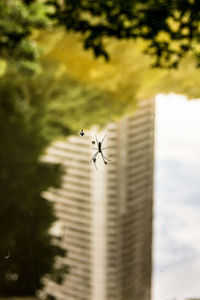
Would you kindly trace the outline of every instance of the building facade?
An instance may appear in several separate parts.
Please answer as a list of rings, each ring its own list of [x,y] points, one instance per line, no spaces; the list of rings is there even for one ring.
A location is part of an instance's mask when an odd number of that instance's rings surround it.
[[[60,285],[47,279],[43,294],[48,294],[51,299],[64,300],[150,300],[151,294],[152,228],[153,186],[154,146],[154,100],[140,101],[137,111],[132,117],[127,117],[118,122],[108,124],[105,129],[99,133],[94,129],[82,136],[71,136],[65,141],[56,142],[49,150],[46,159],[50,161],[59,162],[66,166],[66,173],[63,179],[62,189],[56,190],[50,190],[45,193],[45,197],[54,203],[59,222],[60,230],[63,237],[63,245],[67,250],[67,257],[63,260],[70,266],[70,272],[65,277],[64,283]],[[106,132],[107,135],[102,145],[109,148],[103,150],[109,161],[107,165],[104,164],[100,154],[97,157],[97,170],[91,160],[94,151],[95,133],[100,142]]]

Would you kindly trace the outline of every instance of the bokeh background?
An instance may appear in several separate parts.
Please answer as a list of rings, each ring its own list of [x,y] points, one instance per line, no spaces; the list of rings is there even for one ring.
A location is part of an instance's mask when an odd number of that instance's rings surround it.
[[[61,283],[63,275],[71,271],[66,264],[55,264],[59,257],[67,256],[67,251],[62,248],[59,237],[55,237],[49,230],[56,220],[54,208],[43,196],[43,192],[61,186],[64,171],[62,164],[45,162],[43,158],[51,144],[58,140],[64,140],[71,135],[78,136],[81,129],[90,130],[96,124],[100,130],[110,122],[118,122],[125,116],[132,116],[137,110],[139,101],[155,98],[155,162],[153,238],[152,300],[181,300],[194,297],[200,298],[199,276],[200,272],[200,253],[199,238],[200,212],[199,208],[200,140],[199,134],[200,126],[200,70],[196,60],[199,59],[199,6],[193,1],[121,1],[115,2],[96,1],[86,19],[95,23],[97,18],[105,26],[106,17],[112,26],[105,30],[103,38],[105,45],[102,49],[102,36],[95,30],[91,36],[84,31],[86,25],[75,22],[84,6],[84,1],[49,1],[49,5],[68,3],[67,20],[65,14],[51,15],[54,11],[51,7],[46,10],[45,1],[6,1],[2,0],[0,4],[0,189],[0,227],[2,233],[0,239],[0,297],[21,297],[36,296],[38,290],[43,287],[41,279],[45,276]],[[181,55],[175,55],[174,68],[165,68],[155,64],[155,56],[143,53],[150,39],[157,46],[156,36],[160,33],[158,41],[166,41],[163,32],[166,24],[160,21],[167,11],[171,12],[173,30],[186,36],[181,37],[177,34],[174,39],[183,42]],[[150,30],[150,38],[145,35],[146,29],[139,22],[138,28],[145,31],[139,31],[137,40],[129,39],[129,22],[134,21],[134,15],[128,13],[136,2],[136,9],[146,9],[149,17],[145,19]],[[165,52],[166,44],[161,44]],[[180,48],[175,44],[175,51]],[[177,58],[182,59],[177,65]],[[169,41],[170,47],[174,41]],[[110,57],[108,61],[106,50]]]

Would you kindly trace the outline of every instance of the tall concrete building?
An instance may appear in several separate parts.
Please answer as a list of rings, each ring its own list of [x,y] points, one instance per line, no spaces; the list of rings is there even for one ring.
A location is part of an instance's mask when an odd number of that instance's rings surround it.
[[[151,293],[151,261],[152,227],[153,172],[154,156],[154,100],[140,101],[138,109],[132,117],[127,117],[119,122],[108,124],[104,131],[99,133],[94,129],[89,132],[86,131],[84,136],[71,136],[65,141],[56,142],[49,150],[46,160],[63,163],[66,168],[66,174],[63,179],[62,189],[56,190],[51,190],[45,193],[46,198],[54,203],[63,239],[62,245],[67,249],[68,254],[64,261],[70,266],[70,272],[65,277],[64,283],[60,285],[47,279],[44,294],[51,295],[50,299],[65,300],[149,300]],[[97,157],[97,170],[93,162],[89,162],[95,152],[91,141],[95,139],[95,133],[100,141],[106,132],[107,134],[102,146],[110,148],[104,150],[105,155],[111,160],[108,165],[104,164],[100,154]]]

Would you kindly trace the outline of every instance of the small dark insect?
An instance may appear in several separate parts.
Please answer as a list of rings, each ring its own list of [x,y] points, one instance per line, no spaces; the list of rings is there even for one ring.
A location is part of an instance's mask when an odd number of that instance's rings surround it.
[[[92,141],[92,144],[95,144],[95,141]]]
[[[82,136],[84,135],[83,128],[80,133],[81,137]]]
[[[96,135],[95,136],[96,142],[98,146],[98,149],[94,148],[92,149],[97,150],[97,151],[93,156],[91,160],[95,165],[95,166],[97,170],[96,163],[96,158],[99,153],[101,154],[104,164],[108,165],[106,164],[109,164],[106,162],[111,160],[109,159],[103,154],[102,150],[109,148],[111,147],[102,148],[102,145],[104,140],[106,136],[106,134],[103,138],[101,142],[98,142]],[[95,141],[91,142],[93,143],[94,142],[95,144]]]

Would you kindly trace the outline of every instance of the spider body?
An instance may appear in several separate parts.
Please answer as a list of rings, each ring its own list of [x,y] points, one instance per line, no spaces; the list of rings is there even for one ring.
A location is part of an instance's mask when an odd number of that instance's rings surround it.
[[[108,165],[106,164],[108,164],[107,161],[111,161],[104,155],[102,150],[109,148],[110,147],[102,148],[102,146],[103,142],[106,136],[106,134],[100,143],[99,140],[98,142],[96,135],[95,136],[96,141],[98,148],[99,149],[94,148],[92,149],[96,150],[96,151],[91,160],[95,165],[95,166],[97,170],[96,163],[96,158],[99,153],[101,154],[104,164]]]
[[[102,148],[101,147],[102,143],[100,141],[98,144],[98,152],[101,153],[102,153]]]

